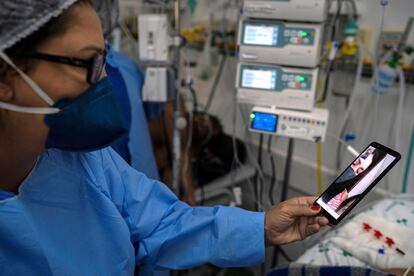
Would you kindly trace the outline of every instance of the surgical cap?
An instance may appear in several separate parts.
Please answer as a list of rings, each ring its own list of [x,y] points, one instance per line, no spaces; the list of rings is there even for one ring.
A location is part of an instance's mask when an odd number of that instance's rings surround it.
[[[119,16],[119,1],[117,0],[94,0],[92,1],[97,12],[100,18],[102,23],[102,27],[105,37],[107,37],[113,30],[116,26],[118,22]]]
[[[67,8],[78,0],[0,0],[0,51],[4,51],[6,49],[11,47],[23,39],[34,33],[53,18],[58,16]]]

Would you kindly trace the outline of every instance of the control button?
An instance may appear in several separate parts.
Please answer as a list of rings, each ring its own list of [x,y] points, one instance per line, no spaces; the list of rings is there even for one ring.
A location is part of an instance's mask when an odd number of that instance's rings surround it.
[[[286,130],[287,128],[288,127],[284,124],[282,124],[281,127],[282,130]]]
[[[295,84],[295,88],[300,88],[301,87],[301,83],[300,82],[296,82]]]
[[[289,88],[294,88],[295,87],[295,83],[293,82],[289,82],[288,85]]]
[[[293,81],[295,77],[293,76],[295,75],[289,75],[288,77],[289,81]]]
[[[288,75],[284,74],[282,76],[282,81],[287,81],[288,79]]]
[[[297,39],[297,43],[300,44],[302,44],[303,41],[301,37],[298,37]]]
[[[307,86],[306,83],[301,83],[301,88],[306,89]]]
[[[309,44],[310,40],[308,38],[304,38],[303,41],[305,44]]]
[[[319,125],[320,125],[320,121],[317,121],[316,124]]]
[[[290,128],[287,130],[287,134],[290,135],[303,136],[307,135],[308,130],[305,128]]]
[[[323,121],[321,123],[322,126],[325,126],[326,123]]]
[[[295,37],[291,37],[290,39],[290,43],[295,44],[297,43],[297,38]]]
[[[310,120],[309,119],[306,121],[309,125],[310,124]]]
[[[296,30],[292,30],[291,32],[291,36],[294,37],[295,37],[299,34],[298,33]]]
[[[284,36],[290,36],[290,30],[285,30],[284,32]]]

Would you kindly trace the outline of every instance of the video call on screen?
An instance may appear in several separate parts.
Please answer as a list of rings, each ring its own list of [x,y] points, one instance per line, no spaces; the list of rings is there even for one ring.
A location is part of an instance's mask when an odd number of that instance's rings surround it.
[[[396,158],[379,149],[370,146],[354,160],[316,202],[337,220],[349,207],[353,205],[371,185],[392,163]]]

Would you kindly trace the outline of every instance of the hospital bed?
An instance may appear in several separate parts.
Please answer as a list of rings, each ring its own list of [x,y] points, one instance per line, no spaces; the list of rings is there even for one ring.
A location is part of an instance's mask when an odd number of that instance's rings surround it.
[[[414,230],[414,195],[399,195],[381,199],[367,206],[360,211],[354,213],[336,228],[332,229],[316,239],[311,239],[307,241],[309,248],[295,261],[298,263],[310,265],[327,266],[340,266],[363,267],[367,268],[371,267],[368,263],[355,257],[345,250],[336,245],[333,241],[335,237],[341,236],[345,225],[363,214],[368,216],[381,218],[399,225],[403,227],[407,227]],[[414,241],[414,236],[412,238]]]
[[[340,237],[349,234],[350,224],[356,225],[355,221],[361,222],[361,218],[379,218],[379,220],[386,220],[391,225],[397,225],[401,229],[414,232],[414,195],[398,195],[376,200],[349,215],[338,227],[329,229],[319,235],[312,236],[303,242],[305,251],[294,263],[274,268],[266,276],[312,275],[317,275],[321,276],[328,275],[345,275],[349,276],[358,275],[368,275],[372,276],[393,275],[388,272],[384,272],[384,268],[380,268],[369,264],[368,262],[356,257],[346,250],[334,242]],[[412,254],[414,235],[409,235],[406,243],[411,244],[410,252],[406,252]],[[363,243],[355,244],[355,248],[360,248],[365,251],[369,250],[369,246]],[[375,255],[375,252],[370,253]]]

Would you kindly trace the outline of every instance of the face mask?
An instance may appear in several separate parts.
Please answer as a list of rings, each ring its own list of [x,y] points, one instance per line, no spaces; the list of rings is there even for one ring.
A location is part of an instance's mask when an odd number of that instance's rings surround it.
[[[99,149],[108,146],[121,136],[126,132],[126,127],[118,107],[116,103],[116,99],[112,92],[112,85],[107,77],[92,85],[78,97],[74,98],[60,100],[55,103],[40,87],[14,64],[4,53],[0,52],[0,57],[19,73],[23,80],[46,102],[53,107],[49,108],[23,107],[1,102],[0,103],[0,108],[18,112],[37,114],[46,114],[45,118],[45,122],[50,129],[46,144],[46,148],[56,148],[71,151],[90,151]]]

